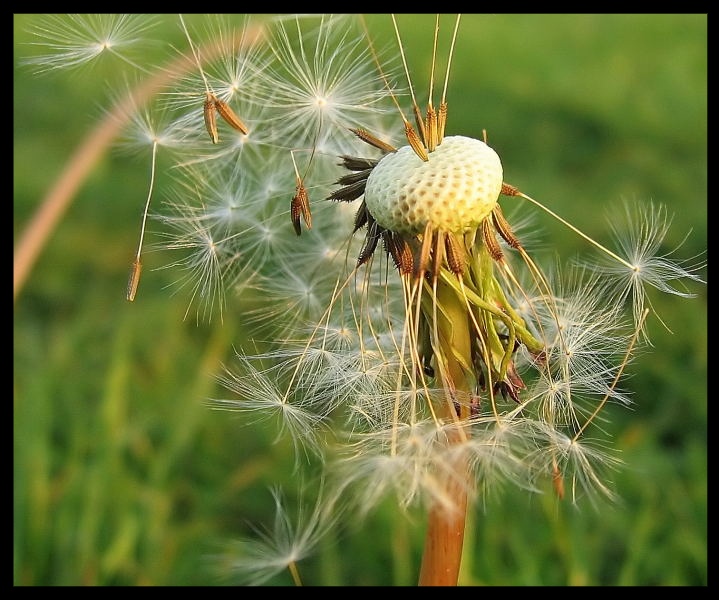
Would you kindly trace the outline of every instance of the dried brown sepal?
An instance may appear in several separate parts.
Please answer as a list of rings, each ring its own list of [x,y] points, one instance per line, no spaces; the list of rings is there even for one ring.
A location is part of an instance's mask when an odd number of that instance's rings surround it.
[[[532,353],[532,359],[534,364],[541,367],[545,367],[547,365],[548,357],[546,349],[543,349],[539,351],[532,351],[530,348],[530,352]]]
[[[427,162],[429,159],[426,149],[422,141],[417,134],[417,133],[409,122],[405,121],[405,133],[409,144],[415,153],[422,161]]]
[[[440,145],[444,137],[445,129],[447,118],[447,102],[442,102],[439,107],[438,116],[437,123],[438,121],[438,139],[437,144]]]
[[[364,194],[366,185],[366,179],[362,179],[350,185],[347,185],[332,192],[328,197],[329,200],[335,200],[339,201],[350,202],[355,200]]]
[[[522,193],[514,186],[503,181],[500,193],[506,196],[517,196]]]
[[[357,265],[359,266],[367,262],[372,256],[375,250],[381,235],[382,228],[374,221],[372,221],[368,228],[363,247],[359,254],[357,261]]]
[[[495,230],[492,223],[489,218],[485,218],[482,223],[482,239],[488,250],[493,260],[498,261],[503,260],[503,252],[499,243],[495,235]]]
[[[141,259],[138,256],[133,262],[127,286],[127,292],[126,296],[127,300],[131,302],[135,299],[138,287],[142,269]]]
[[[307,192],[302,181],[299,179],[296,187],[296,192],[291,201],[290,214],[294,230],[297,235],[301,235],[301,218],[304,219],[307,228],[311,229],[311,213],[309,205],[309,201]]]
[[[371,145],[381,150],[386,153],[391,153],[396,151],[396,148],[390,144],[383,141],[368,132],[364,129],[358,128],[350,128],[350,131],[367,144]]]
[[[247,135],[249,131],[246,125],[238,117],[227,103],[216,97],[214,97],[214,104],[221,117],[234,129],[245,135]]]
[[[504,216],[500,206],[497,204],[492,212],[492,218],[495,227],[501,236],[509,246],[515,249],[520,249],[522,245],[518,238],[515,236],[509,223]]]
[[[517,371],[514,361],[510,361],[503,381],[497,383],[494,387],[495,393],[500,392],[505,399],[509,397],[515,402],[519,404],[519,394],[521,390],[526,389],[526,386]]]
[[[344,166],[347,170],[356,171],[371,170],[376,166],[379,161],[377,159],[357,157],[346,155],[341,156],[342,161],[338,166]]]
[[[335,183],[342,185],[350,185],[360,181],[366,181],[373,169],[364,169],[366,170],[359,171],[345,175],[339,178]]]
[[[506,400],[509,396],[515,403],[519,404],[519,397],[518,392],[512,385],[512,384],[506,381],[502,381],[497,384],[493,387],[494,394],[501,393],[502,397]]]
[[[463,243],[462,244],[454,234],[447,234],[445,237],[445,253],[448,266],[451,272],[460,277],[464,271],[466,262],[466,255]]]
[[[213,144],[217,144],[219,141],[219,136],[216,121],[216,106],[213,95],[208,92],[203,107],[203,114],[205,126],[208,133]]]
[[[360,229],[367,224],[370,217],[370,214],[366,206],[366,204],[363,200],[360,206],[355,215],[353,233],[357,232]]]
[[[406,275],[411,274],[413,270],[414,262],[412,250],[408,242],[398,233],[386,230],[382,234],[385,250],[390,256],[401,275]]]
[[[526,389],[526,385],[519,374],[517,370],[513,360],[511,360],[507,368],[506,378],[513,388],[517,390],[521,390]]]
[[[433,152],[438,144],[438,131],[437,114],[432,106],[428,106],[426,121],[426,143],[428,152]]]

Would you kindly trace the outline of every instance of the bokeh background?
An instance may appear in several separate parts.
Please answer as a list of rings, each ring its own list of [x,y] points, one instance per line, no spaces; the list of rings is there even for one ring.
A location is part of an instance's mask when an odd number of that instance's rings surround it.
[[[148,255],[137,301],[125,301],[125,284],[136,244],[149,175],[149,161],[109,150],[84,183],[42,253],[14,306],[13,494],[14,584],[19,585],[218,585],[235,582],[219,574],[218,548],[274,518],[269,486],[283,484],[291,506],[297,486],[291,444],[276,443],[273,428],[208,408],[205,399],[230,395],[213,380],[223,363],[231,364],[234,345],[246,338],[242,315],[230,305],[222,323],[184,319],[188,299],[166,289],[179,275],[163,267],[171,258],[157,251]],[[506,179],[592,235],[607,242],[607,219],[625,198],[665,203],[675,217],[663,251],[683,243],[678,255],[689,258],[707,249],[707,15],[464,15],[452,70],[448,132],[480,137],[484,129],[503,160]],[[653,350],[637,359],[628,386],[637,404],[631,409],[610,407],[606,428],[625,465],[612,479],[620,501],[579,504],[508,488],[471,514],[461,581],[462,585],[707,585],[707,291],[695,284],[696,298],[651,297],[672,333],[652,322]],[[19,62],[34,52],[27,31],[34,15],[14,15],[14,239],[18,237],[69,158],[97,122],[114,91],[103,67],[38,76]],[[306,585],[413,585],[416,581],[424,533],[421,514],[402,515],[388,503],[361,524],[351,523],[299,566]],[[401,15],[399,22],[419,91],[429,69],[434,18],[428,15]],[[538,214],[536,222],[548,232],[543,239],[568,257],[585,247],[577,236]],[[171,59],[170,45],[185,48],[176,17],[166,16],[161,43],[149,50],[148,65]],[[372,14],[367,20],[379,46],[394,43],[389,16]],[[157,241],[158,223],[150,223],[150,243]],[[269,583],[291,584],[284,573]]]

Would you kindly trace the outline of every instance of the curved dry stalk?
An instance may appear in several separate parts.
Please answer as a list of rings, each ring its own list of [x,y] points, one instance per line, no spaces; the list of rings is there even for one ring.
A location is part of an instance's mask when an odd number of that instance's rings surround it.
[[[133,111],[147,103],[153,96],[170,83],[197,66],[194,55],[190,54],[178,58],[139,85],[116,103],[103,119],[86,137],[70,158],[64,169],[54,183],[20,236],[14,252],[14,301],[16,301],[32,269],[44,246],[79,189],[103,154],[129,120]],[[247,29],[244,36],[229,36],[202,49],[203,60],[208,61],[228,50],[225,39],[240,40],[238,44],[252,44],[262,35],[262,27],[258,25],[253,30]]]

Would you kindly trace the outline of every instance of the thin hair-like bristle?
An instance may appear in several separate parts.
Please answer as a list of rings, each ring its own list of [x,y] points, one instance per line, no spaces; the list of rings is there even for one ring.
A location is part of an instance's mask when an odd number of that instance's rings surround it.
[[[441,231],[436,231],[432,243],[431,268],[432,280],[436,280],[438,278],[444,258],[444,254],[445,244],[444,239],[446,236],[445,232]]]

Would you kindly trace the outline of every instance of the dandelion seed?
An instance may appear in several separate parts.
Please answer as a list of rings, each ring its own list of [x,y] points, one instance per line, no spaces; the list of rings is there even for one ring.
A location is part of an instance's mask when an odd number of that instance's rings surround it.
[[[128,301],[132,302],[135,298],[139,284],[140,277],[142,269],[142,264],[140,259],[138,256],[133,263],[128,283],[126,296]]]
[[[219,98],[214,97],[213,101],[216,109],[225,122],[229,124],[234,129],[245,135],[249,133],[247,126],[243,123],[228,104]]]
[[[281,132],[284,143],[296,147],[304,147],[308,140],[317,139],[321,134],[361,126],[363,117],[388,110],[382,106],[388,94],[380,87],[363,38],[355,33],[346,17],[322,16],[313,28],[309,17],[295,17],[276,21],[269,46],[277,62],[264,66],[256,75],[263,80],[262,89],[266,90],[265,94],[257,97],[257,101],[277,110],[277,127]]]
[[[216,119],[217,105],[215,98],[209,91],[207,94],[203,107],[203,114],[205,126],[213,144],[217,144],[219,141],[219,136]]]
[[[29,31],[42,40],[29,44],[45,49],[47,53],[25,59],[25,64],[37,67],[37,74],[58,69],[73,69],[87,64],[102,56],[109,55],[140,71],[147,72],[146,68],[130,58],[127,54],[147,41],[145,34],[157,24],[157,19],[143,15],[119,14],[70,14],[66,15],[46,15],[36,24]]]
[[[288,398],[284,390],[279,387],[279,381],[272,375],[276,370],[265,370],[255,367],[251,359],[238,353],[237,358],[241,375],[236,375],[227,369],[226,375],[220,378],[220,382],[228,389],[238,396],[238,400],[219,399],[211,402],[215,408],[240,412],[253,413],[257,419],[266,419],[275,416],[279,427],[278,438],[288,433],[297,449],[318,451],[319,446],[319,430],[326,415],[313,413],[311,400],[304,399],[300,389],[292,390],[292,398]],[[296,452],[296,456],[301,456],[303,452]],[[303,448],[298,448],[300,442]]]
[[[636,323],[638,321],[648,301],[646,287],[652,287],[662,292],[686,298],[690,298],[696,296],[685,287],[688,282],[704,283],[699,273],[706,265],[705,261],[699,258],[680,260],[673,257],[679,248],[660,254],[661,249],[672,222],[665,207],[653,204],[625,203],[621,212],[615,211],[610,223],[618,251],[625,260],[621,262],[609,260],[605,256],[602,262],[587,262],[588,267],[599,273],[610,274],[614,293],[620,303],[630,299]]]
[[[328,509],[321,491],[310,514],[306,515],[301,505],[294,520],[287,511],[285,498],[277,487],[271,491],[275,506],[275,517],[272,527],[264,529],[255,526],[255,539],[243,538],[229,544],[224,556],[220,557],[224,575],[228,570],[234,578],[239,578],[244,584],[254,586],[261,585],[286,570],[290,572],[295,585],[300,586],[302,582],[299,574],[298,563],[312,554],[319,542],[335,524],[340,515]]]

